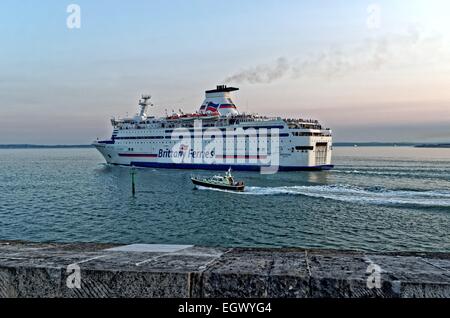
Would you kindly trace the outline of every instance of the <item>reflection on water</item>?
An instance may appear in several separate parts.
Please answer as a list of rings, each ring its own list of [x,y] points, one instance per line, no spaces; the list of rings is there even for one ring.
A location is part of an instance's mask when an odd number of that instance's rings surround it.
[[[330,173],[324,172],[311,172],[306,174],[307,176],[307,180],[309,183],[324,184],[328,184],[330,179]]]

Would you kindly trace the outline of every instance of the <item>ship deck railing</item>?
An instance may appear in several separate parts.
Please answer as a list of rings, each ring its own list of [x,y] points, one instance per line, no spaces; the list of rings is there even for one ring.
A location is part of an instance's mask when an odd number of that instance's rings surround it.
[[[207,127],[220,127],[234,120],[236,124],[257,122],[274,121],[278,121],[283,120],[287,123],[289,128],[293,129],[297,129],[301,128],[306,129],[317,129],[321,130],[323,129],[317,120],[309,119],[291,119],[293,118],[284,119],[277,117],[272,117],[242,114],[226,118],[220,118],[213,121],[203,120],[207,123],[202,126]],[[128,119],[114,119],[112,121],[115,128],[120,129],[149,129],[148,123],[142,122],[138,122]],[[194,121],[191,122],[181,121],[175,123],[167,124],[166,122],[158,128],[194,128]]]

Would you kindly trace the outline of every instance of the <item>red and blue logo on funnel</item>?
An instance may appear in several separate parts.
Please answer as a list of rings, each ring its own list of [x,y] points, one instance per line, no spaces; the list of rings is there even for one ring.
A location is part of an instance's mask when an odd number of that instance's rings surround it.
[[[209,111],[216,112],[218,108],[221,105],[217,104],[213,103],[214,102],[209,102],[206,107],[206,111]]]

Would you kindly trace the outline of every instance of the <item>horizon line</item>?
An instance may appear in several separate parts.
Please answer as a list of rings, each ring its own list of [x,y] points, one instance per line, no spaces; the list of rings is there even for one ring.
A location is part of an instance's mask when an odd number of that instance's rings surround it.
[[[434,146],[445,145],[450,145],[450,142],[409,142],[379,142],[361,141],[357,142],[349,141],[345,141],[341,142],[334,142],[333,145],[338,147],[347,146],[409,146],[432,145]],[[88,148],[95,147],[91,144],[39,144],[17,143],[9,143],[7,144],[0,144],[0,148],[4,149],[11,148],[48,148]]]

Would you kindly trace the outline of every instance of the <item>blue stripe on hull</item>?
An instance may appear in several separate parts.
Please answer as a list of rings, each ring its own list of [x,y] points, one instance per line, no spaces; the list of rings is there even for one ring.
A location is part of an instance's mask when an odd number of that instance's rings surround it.
[[[231,168],[236,171],[260,171],[262,166],[254,165],[230,165],[222,164],[218,165],[204,164],[185,164],[167,163],[145,162],[131,162],[131,166],[147,168],[154,168],[177,169],[182,169],[205,170],[225,171]],[[334,165],[324,165],[320,166],[280,166],[278,170],[281,171],[313,171],[330,170],[334,168]]]

